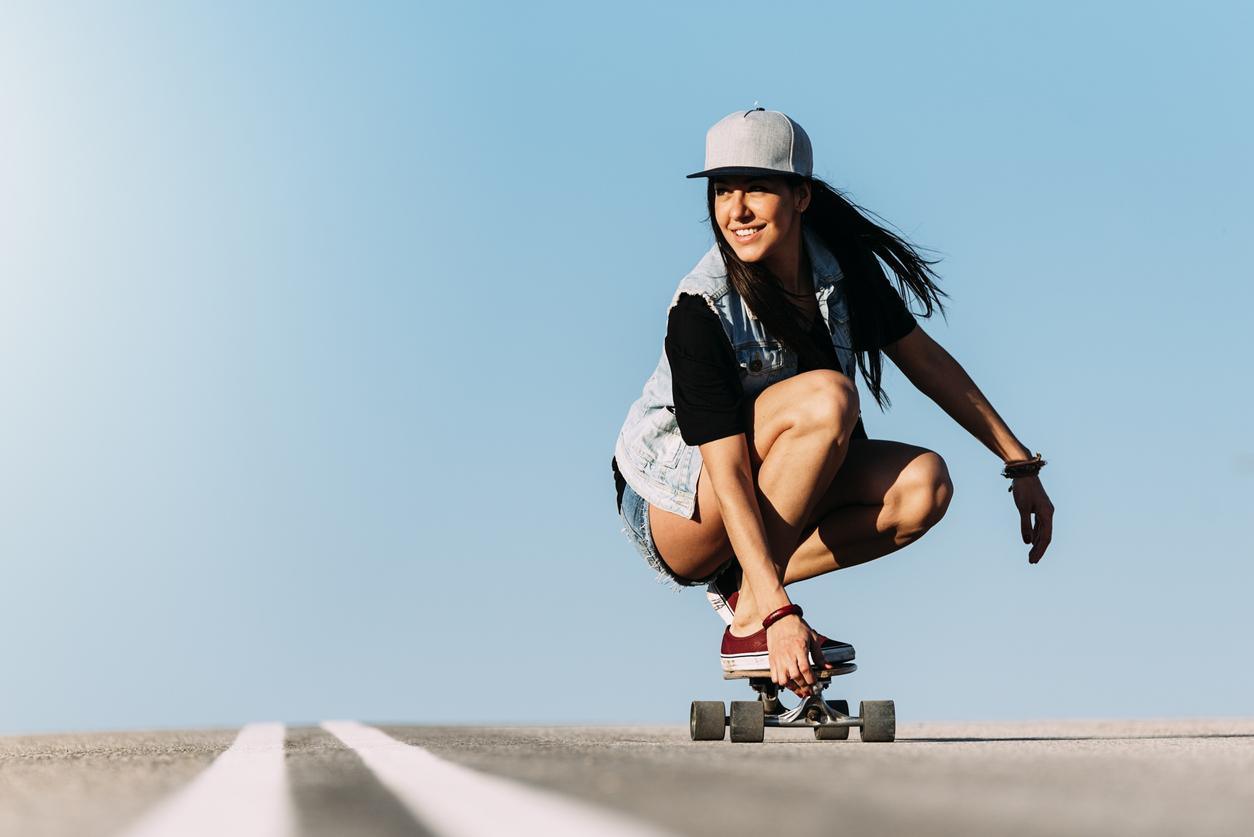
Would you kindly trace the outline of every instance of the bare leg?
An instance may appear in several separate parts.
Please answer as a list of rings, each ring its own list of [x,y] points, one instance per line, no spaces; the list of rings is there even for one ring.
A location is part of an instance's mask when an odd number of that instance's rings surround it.
[[[850,414],[856,419],[856,390],[845,376],[830,370],[816,370],[788,378],[769,387],[745,405],[748,449],[754,476],[760,490],[762,467],[769,455],[780,460],[767,471],[769,493],[758,495],[769,545],[772,537],[788,542],[772,554],[790,556],[805,525],[833,478],[851,433]],[[649,505],[650,525],[659,553],[674,573],[683,578],[703,578],[714,572],[733,555],[722,517],[720,505],[707,471],[702,470],[697,486],[696,509],[692,520]],[[785,559],[777,558],[781,573]],[[783,444],[775,444],[782,437],[787,437]]]
[[[893,441],[853,439],[844,463],[825,496],[818,503],[810,525],[789,560],[784,578],[785,585],[839,569],[863,563],[898,550],[918,539],[945,515],[954,491],[944,459],[928,449]]]
[[[783,481],[783,492],[777,488],[758,493],[765,524],[793,540],[782,580],[787,584],[865,562],[897,550],[918,538],[944,515],[953,491],[943,459],[925,448],[887,440],[848,439],[845,430],[831,434],[831,460],[840,462],[833,478],[822,469],[832,464],[813,451],[814,439],[809,440],[820,471],[814,475],[794,461],[791,476],[805,475],[812,499],[804,527],[796,527],[798,498],[807,494],[804,488],[788,497],[788,469],[773,467],[772,481]],[[650,522],[657,548],[668,565],[680,577],[705,578],[732,556],[717,497],[704,470],[698,482],[696,514],[690,519],[650,506]],[[792,428],[787,409],[796,406],[810,389],[809,372],[768,387],[747,409],[751,414],[750,454],[760,487],[765,461],[777,455],[781,466],[789,445],[776,446],[779,437]],[[745,619],[737,633],[750,626]],[[819,495],[818,484],[826,486]]]
[[[857,391],[847,377],[829,370],[819,370],[794,377],[799,386],[785,396],[768,399],[771,387],[755,401],[751,451],[756,449],[757,494],[767,540],[782,578],[808,521],[829,488],[845,458],[858,413]],[[732,626],[733,635],[747,635],[758,631],[766,614],[759,606],[751,585],[743,581]]]

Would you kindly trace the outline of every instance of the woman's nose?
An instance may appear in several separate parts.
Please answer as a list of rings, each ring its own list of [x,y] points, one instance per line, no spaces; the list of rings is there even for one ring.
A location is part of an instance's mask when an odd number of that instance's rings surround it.
[[[738,189],[730,193],[730,209],[732,217],[738,219],[744,219],[749,213],[747,205],[744,200],[744,193]]]

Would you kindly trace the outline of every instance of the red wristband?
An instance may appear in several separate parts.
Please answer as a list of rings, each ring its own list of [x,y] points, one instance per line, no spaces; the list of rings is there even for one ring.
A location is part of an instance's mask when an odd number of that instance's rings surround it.
[[[798,605],[794,604],[790,604],[774,611],[765,617],[762,621],[763,629],[767,629],[777,621],[789,615],[803,616],[803,609]]]

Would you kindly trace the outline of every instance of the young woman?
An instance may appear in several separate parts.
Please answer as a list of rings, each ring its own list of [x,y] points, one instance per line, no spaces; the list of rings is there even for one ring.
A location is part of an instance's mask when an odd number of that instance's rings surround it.
[[[725,116],[707,132],[705,169],[688,177],[707,177],[707,200],[715,244],[681,282],[671,301],[663,355],[622,425],[612,461],[618,505],[628,537],[655,570],[678,585],[708,584],[711,602],[727,622],[720,655],[725,670],[769,670],[775,683],[807,696],[816,679],[810,666],[828,666],[853,659],[853,647],[812,630],[785,588],[795,582],[878,558],[917,540],[943,517],[954,491],[944,460],[935,452],[906,443],[869,439],[862,425],[854,360],[880,409],[891,402],[881,388],[881,353],[888,355],[910,381],[1005,463],[1031,564],[1040,560],[1051,540],[1053,507],[1037,475],[1045,461],[1022,445],[960,365],[919,326],[901,298],[907,288],[927,311],[944,310],[930,265],[901,239],[881,227],[813,173],[810,140],[798,123],[781,113],[757,108]],[[880,262],[891,267],[901,292],[891,286]]]

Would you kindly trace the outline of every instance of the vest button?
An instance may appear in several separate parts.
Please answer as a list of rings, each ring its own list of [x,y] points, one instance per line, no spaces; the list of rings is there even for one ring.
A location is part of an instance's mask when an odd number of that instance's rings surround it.
[[[754,358],[749,365],[750,370],[755,373],[760,371],[762,367],[762,362],[760,358]]]

